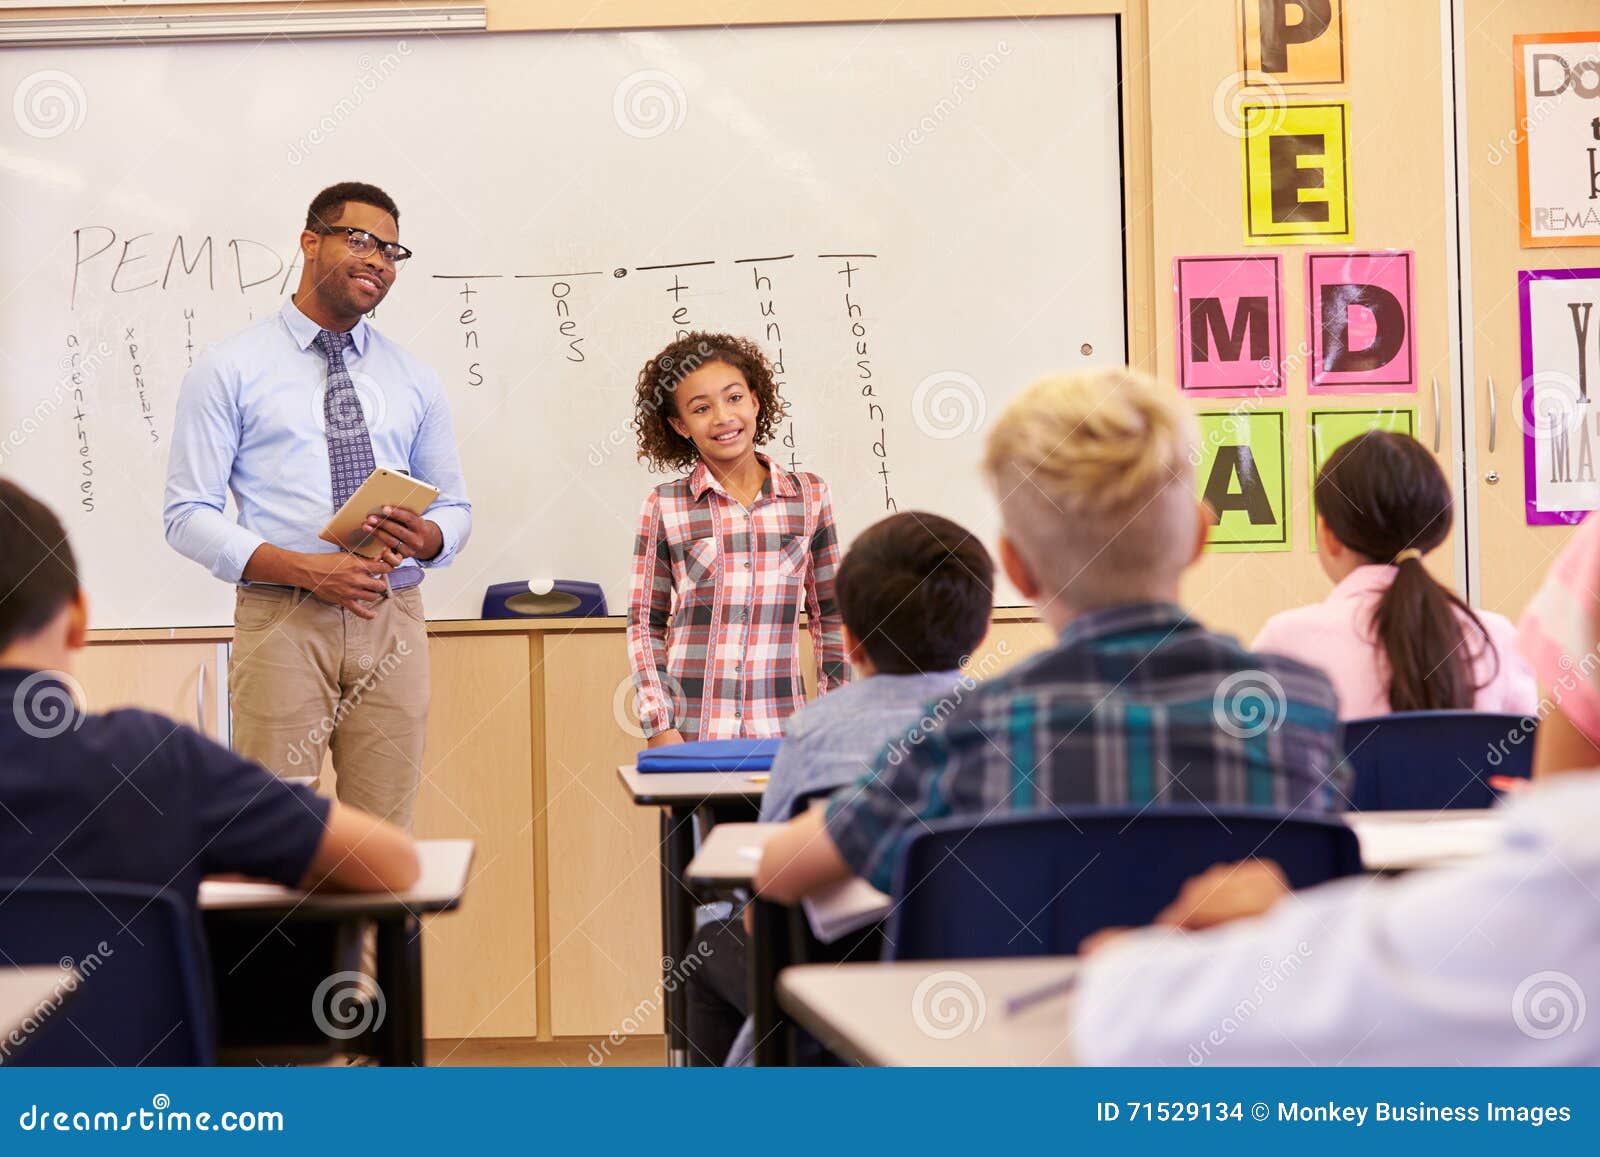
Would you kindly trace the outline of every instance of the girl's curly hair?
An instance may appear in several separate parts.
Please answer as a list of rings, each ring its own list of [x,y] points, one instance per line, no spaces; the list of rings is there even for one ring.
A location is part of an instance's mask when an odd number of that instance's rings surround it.
[[[730,366],[742,373],[759,404],[754,437],[756,446],[768,443],[786,412],[786,404],[780,396],[766,357],[753,341],[727,334],[694,331],[676,340],[650,359],[639,373],[636,388],[636,411],[633,425],[638,437],[637,457],[655,471],[688,471],[700,458],[693,442],[674,431],[667,419],[676,415],[675,390],[685,377],[708,364],[718,363]]]

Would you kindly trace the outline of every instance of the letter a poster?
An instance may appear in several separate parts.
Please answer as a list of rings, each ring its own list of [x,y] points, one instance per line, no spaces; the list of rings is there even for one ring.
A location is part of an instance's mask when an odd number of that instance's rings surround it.
[[[1600,486],[1596,480],[1596,461],[1600,451],[1600,325],[1600,268],[1577,268],[1519,272],[1523,383],[1518,411],[1523,434],[1526,519],[1529,525],[1569,524],[1581,522],[1586,512],[1600,507]]]
[[[1228,412],[1201,412],[1196,415],[1200,429],[1201,458],[1197,471],[1198,496],[1208,503],[1219,519],[1208,535],[1206,551],[1222,553],[1290,551],[1286,414],[1283,410],[1239,410]]]

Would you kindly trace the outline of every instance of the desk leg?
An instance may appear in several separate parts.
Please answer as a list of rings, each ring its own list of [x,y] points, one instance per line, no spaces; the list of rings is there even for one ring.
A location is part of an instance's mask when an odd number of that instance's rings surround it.
[[[752,927],[748,941],[749,993],[754,1034],[754,1064],[760,1068],[793,1065],[790,1028],[787,1020],[782,1017],[776,1001],[776,980],[778,973],[792,961],[790,912],[782,906],[756,898],[751,901]]]
[[[376,933],[376,980],[385,1002],[385,1020],[376,1033],[376,1056],[379,1064],[385,1066],[421,1066],[425,1064],[422,1015],[421,922],[414,916],[380,919]]]
[[[660,820],[661,911],[663,981],[667,981],[678,975],[678,955],[689,940],[694,917],[694,900],[683,881],[694,852],[693,808],[662,809]],[[680,975],[678,981],[664,986],[667,1062],[669,1066],[686,1067],[689,1062],[687,1034],[687,995]]]

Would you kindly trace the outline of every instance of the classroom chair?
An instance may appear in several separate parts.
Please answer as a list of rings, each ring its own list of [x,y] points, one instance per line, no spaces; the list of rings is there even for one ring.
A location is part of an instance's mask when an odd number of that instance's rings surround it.
[[[1171,901],[1187,879],[1219,863],[1254,857],[1276,861],[1296,889],[1362,871],[1357,836],[1338,818],[1302,818],[1267,809],[1190,805],[1094,807],[975,820],[969,817],[936,821],[910,839],[896,873],[893,908],[886,928],[886,957],[901,960],[1074,954],[1083,938],[1106,927],[1147,925]]]
[[[39,1010],[38,1025],[6,1063],[37,1066],[193,1066],[214,1064],[215,1047],[209,975],[194,910],[171,892],[138,884],[36,880],[0,880],[0,959],[20,965],[52,965],[69,960],[81,974],[78,986],[58,1007]]]
[[[1350,807],[1354,810],[1426,810],[1491,807],[1498,795],[1487,781],[1490,776],[1531,777],[1535,721],[1532,717],[1465,711],[1423,711],[1402,713],[1345,721],[1343,736],[1344,760],[1353,773]]]

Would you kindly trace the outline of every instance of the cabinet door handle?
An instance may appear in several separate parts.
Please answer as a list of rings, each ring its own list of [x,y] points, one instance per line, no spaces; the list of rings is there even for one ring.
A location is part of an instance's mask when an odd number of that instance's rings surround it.
[[[1488,452],[1493,454],[1496,444],[1497,418],[1497,400],[1492,375],[1487,375],[1489,410]]]
[[[1433,375],[1431,380],[1433,407],[1433,442],[1432,449],[1435,454],[1439,453],[1441,446],[1440,413],[1440,397],[1437,376]]]
[[[204,720],[204,695],[206,680],[206,667],[203,663],[198,670],[197,687],[195,705],[196,727],[203,734],[207,733]]]

